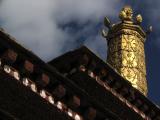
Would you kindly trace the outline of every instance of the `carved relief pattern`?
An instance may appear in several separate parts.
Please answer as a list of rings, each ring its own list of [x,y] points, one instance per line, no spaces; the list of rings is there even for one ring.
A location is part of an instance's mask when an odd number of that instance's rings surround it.
[[[116,36],[115,38],[109,40],[108,50],[108,54],[107,61],[125,78],[132,83],[132,86],[136,88],[144,94],[146,95],[147,93],[147,89],[146,72],[145,61],[144,48],[144,44],[137,36],[125,34],[121,34],[123,35]]]

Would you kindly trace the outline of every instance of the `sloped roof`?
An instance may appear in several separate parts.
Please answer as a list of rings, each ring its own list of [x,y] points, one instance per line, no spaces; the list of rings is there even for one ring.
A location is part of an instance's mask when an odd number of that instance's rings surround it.
[[[65,74],[76,83],[84,89],[90,93],[87,94],[92,94],[96,86],[97,91],[98,89],[98,84],[102,86],[100,87],[106,88],[106,91],[110,91],[113,94],[123,102],[135,112],[137,113],[145,119],[160,119],[160,109],[147,98],[136,89],[132,87],[132,85],[126,80],[122,77],[121,77],[119,73],[114,70],[108,63],[106,63],[97,56],[86,47],[82,45],[79,49],[71,51],[49,62],[52,66],[56,67],[60,72]],[[82,82],[86,82],[86,80],[84,76],[88,76],[93,80],[92,81],[88,82],[87,86],[82,85]],[[97,81],[97,85],[93,86],[92,87],[93,91],[91,91],[87,90],[91,87],[90,85],[93,81]],[[102,100],[98,100],[101,98],[97,94],[97,99],[99,102],[103,102]],[[102,92],[98,94],[104,94],[105,91],[100,91]],[[104,97],[104,99],[108,100],[108,96]],[[80,75],[76,75],[74,74],[79,74]],[[105,101],[104,103],[104,107],[105,105]],[[72,71],[74,70],[75,72]]]
[[[103,119],[108,118],[116,120],[120,120],[120,118],[112,112],[102,106],[96,101],[91,99],[91,98],[84,90],[80,88],[73,82],[69,79],[65,77],[60,73],[53,67],[49,65],[44,62],[30,51],[26,49],[19,44],[14,41],[16,40],[3,31],[0,31],[0,72],[1,76],[0,78],[3,83],[0,87],[2,91],[0,92],[6,93],[1,96],[3,99],[0,100],[1,104],[0,108],[12,115],[22,120],[30,119],[33,114],[33,120],[51,120],[55,119],[56,120],[65,119],[67,120],[72,119],[79,120],[86,119],[90,113],[90,108],[92,108],[91,111],[96,110],[96,117],[94,114],[95,119]],[[80,105],[76,108],[73,104],[77,104],[77,101],[72,101],[72,97],[76,97],[76,100],[80,101]],[[24,105],[29,111],[25,112]],[[49,117],[45,118],[46,115],[49,115]],[[5,96],[10,93],[10,96]],[[45,109],[50,109],[50,113],[49,111]],[[8,85],[8,87],[2,87]],[[12,94],[12,90],[15,92]],[[5,101],[11,101],[6,103]],[[16,106],[12,105],[16,103]],[[62,112],[59,114],[56,112]],[[45,73],[45,77],[43,76]],[[38,117],[39,114],[39,119]]]

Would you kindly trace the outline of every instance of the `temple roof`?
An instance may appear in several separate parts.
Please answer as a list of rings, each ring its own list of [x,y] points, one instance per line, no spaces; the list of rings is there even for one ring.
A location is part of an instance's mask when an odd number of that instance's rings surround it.
[[[116,114],[105,108],[100,104],[96,101],[91,98],[84,90],[80,88],[68,78],[64,76],[53,67],[44,62],[30,51],[26,49],[19,44],[15,42],[15,40],[3,31],[0,31],[0,74],[1,83],[0,88],[2,89],[0,92],[2,92],[0,102],[1,104],[0,109],[12,116],[16,119],[26,120],[30,119],[35,120],[39,119],[40,120],[68,120],[73,119],[77,120],[88,119],[91,117],[95,119],[101,119],[103,120],[108,118],[116,120],[121,120]],[[7,85],[9,87],[3,87]]]
[[[0,86],[1,90],[0,109],[13,116],[22,120],[26,120],[32,118],[36,120],[50,120],[55,119],[59,120],[64,119],[68,120],[72,119],[79,120],[86,120],[90,119],[95,120],[104,120],[108,118],[115,120],[122,120],[126,119],[135,120],[135,119],[139,120],[148,119],[159,120],[160,109],[144,96],[137,90],[132,87],[130,83],[125,80],[107,63],[106,63],[98,57],[86,47],[82,47],[76,50],[67,53],[55,59],[48,64],[43,61],[33,53],[17,43],[15,39],[3,31],[0,31],[0,76],[1,82]],[[27,110],[25,112],[24,105]],[[39,113],[43,113],[40,116]],[[49,117],[44,117],[49,115]]]
[[[143,116],[143,114],[144,114],[149,117],[151,113],[150,112],[156,111],[157,116],[159,115],[160,111],[160,109],[147,98],[136,89],[126,80],[107,63],[102,60],[86,47],[82,45],[82,47],[76,50],[71,51],[49,62],[52,66],[56,67],[61,73],[63,73],[71,79],[78,85],[82,88],[87,90],[91,87],[89,83],[95,81],[97,82],[96,87],[98,87],[98,83],[102,87],[106,89],[105,91],[101,91],[99,94],[104,94],[104,92],[110,91],[116,97],[120,99],[122,98],[122,102],[125,102],[125,104],[139,114]],[[86,89],[85,87],[81,85],[83,81],[85,85],[85,83],[87,78],[81,76],[89,76],[91,80],[90,81],[87,85]],[[102,95],[102,98],[107,100],[108,98],[107,97],[109,96]],[[73,72],[72,74],[73,69],[77,69],[75,73]],[[91,93],[95,90],[91,90],[89,94],[93,94]],[[101,99],[98,95],[97,100]],[[74,75],[79,73],[80,71],[80,75]],[[94,86],[92,86],[92,89],[94,89]],[[102,103],[103,103],[103,101],[98,101]],[[104,101],[104,106],[105,106],[105,102]],[[77,82],[80,81],[81,79],[81,82]],[[123,100],[124,97],[125,100]]]

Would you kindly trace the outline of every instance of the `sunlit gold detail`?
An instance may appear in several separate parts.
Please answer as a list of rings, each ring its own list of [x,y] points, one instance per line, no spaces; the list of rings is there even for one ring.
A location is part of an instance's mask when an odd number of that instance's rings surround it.
[[[143,19],[141,15],[139,13],[136,17],[137,23],[141,23]]]
[[[125,6],[121,11],[119,16],[122,22],[112,25],[112,26],[109,30],[107,35],[105,35],[106,40],[107,38],[108,44],[108,51],[107,62],[111,64],[122,76],[132,84],[132,86],[139,90],[139,91],[145,95],[147,95],[147,91],[148,91],[147,87],[146,74],[145,55],[144,50],[144,45],[146,37],[146,34],[138,23],[142,22],[142,18],[141,15],[137,15],[135,23],[132,18],[132,16],[133,12],[130,6]]]
[[[126,6],[123,8],[122,9],[119,15],[119,16],[122,21],[124,20],[128,20],[126,21],[130,20],[129,21],[132,20],[133,12],[130,6]]]

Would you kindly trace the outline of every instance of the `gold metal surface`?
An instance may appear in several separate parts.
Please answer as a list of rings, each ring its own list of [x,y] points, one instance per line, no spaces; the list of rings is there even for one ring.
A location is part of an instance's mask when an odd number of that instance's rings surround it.
[[[142,22],[142,18],[141,14],[136,16],[136,21],[133,21],[132,16],[133,12],[130,6],[125,6],[121,11],[119,15],[121,22],[113,25],[110,24],[109,20],[105,19],[108,24],[106,26],[109,28],[108,33],[103,30],[103,36],[107,39],[108,43],[108,47],[107,62],[111,64],[122,76],[132,84],[132,86],[139,90],[142,94],[147,95],[148,89],[147,90],[146,70],[145,59],[144,46],[146,35],[146,34],[141,27],[140,24]]]
[[[126,6],[123,8],[122,9],[120,12],[119,17],[122,21],[125,20],[132,20],[133,12],[133,11],[130,6]]]

